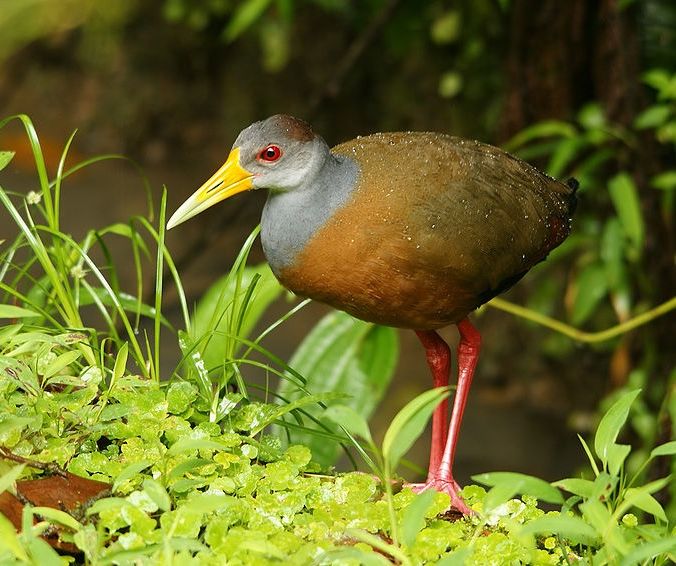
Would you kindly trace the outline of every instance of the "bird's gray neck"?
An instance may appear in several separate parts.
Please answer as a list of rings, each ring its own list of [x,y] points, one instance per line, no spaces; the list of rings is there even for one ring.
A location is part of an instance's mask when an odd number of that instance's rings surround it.
[[[270,192],[262,214],[261,240],[264,252],[272,270],[276,275],[286,267],[292,265],[297,255],[332,215],[346,204],[352,191],[356,187],[359,168],[356,162],[346,157],[329,153],[327,146],[326,159],[315,175],[310,178],[301,186],[292,190],[281,192]]]

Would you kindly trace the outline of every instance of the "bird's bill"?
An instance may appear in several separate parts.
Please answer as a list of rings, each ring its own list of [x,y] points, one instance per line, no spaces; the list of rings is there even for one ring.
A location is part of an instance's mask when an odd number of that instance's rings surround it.
[[[167,223],[167,229],[171,229],[202,212],[215,204],[236,194],[253,188],[253,174],[239,165],[239,148],[234,148],[230,153],[225,163],[194,193],[176,210]]]

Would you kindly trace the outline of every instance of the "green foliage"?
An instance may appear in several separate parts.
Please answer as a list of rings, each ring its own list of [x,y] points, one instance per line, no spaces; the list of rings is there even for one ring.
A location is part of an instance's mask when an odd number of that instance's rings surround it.
[[[315,392],[330,391],[345,394],[337,401],[349,407],[364,418],[368,418],[382,398],[393,375],[398,357],[398,338],[395,330],[357,320],[343,312],[335,311],[325,316],[306,337],[292,357],[288,364],[306,378],[301,389],[291,380],[281,381],[277,393],[280,399],[292,401],[301,397],[304,390]],[[336,443],[327,443],[325,439],[312,433],[316,428],[328,428],[336,433],[340,429],[330,421],[327,423],[320,407],[307,409],[306,418],[299,420],[304,429],[288,429],[290,443],[300,443],[310,447],[316,460],[325,466],[333,465],[339,453]],[[349,423],[335,419],[335,412],[332,420],[350,429]],[[312,424],[315,419],[320,424]]]
[[[19,235],[0,255],[0,315],[7,323],[0,327],[0,491],[14,490],[15,480],[43,475],[45,469],[56,468],[111,484],[111,493],[68,515],[63,509],[23,506],[21,533],[0,514],[0,564],[62,564],[62,559],[40,535],[57,530],[61,539],[81,549],[84,563],[316,564],[483,564],[499,555],[502,563],[565,564],[580,561],[596,564],[667,563],[675,558],[676,539],[670,532],[673,520],[655,495],[669,485],[669,476],[640,485],[650,461],[676,455],[676,441],[657,446],[632,470],[627,463],[643,454],[617,442],[623,425],[642,413],[637,389],[618,397],[601,421],[593,444],[595,453],[585,444],[594,478],[568,478],[552,484],[517,473],[495,473],[476,476],[492,490],[469,485],[461,494],[476,514],[453,521],[442,515],[449,505],[448,495],[430,491],[417,495],[405,488],[395,493],[396,468],[448,390],[435,388],[410,401],[392,421],[381,447],[375,446],[365,418],[389,379],[397,353],[393,332],[337,315],[324,319],[299,348],[292,368],[261,346],[261,340],[305,304],[301,303],[254,338],[249,337],[264,309],[280,292],[265,268],[246,268],[246,259],[257,232],[247,240],[230,273],[209,292],[191,320],[173,263],[163,243],[164,198],[160,206],[157,229],[143,216],[129,223],[92,231],[79,243],[58,228],[64,154],[55,181],[49,182],[35,131],[27,118],[20,116],[33,145],[41,186],[40,195],[15,206],[16,196],[0,188],[0,198],[19,228]],[[142,303],[140,281],[135,296],[121,291],[104,239],[110,235],[129,239],[134,258],[147,257],[160,280],[164,264],[175,277],[186,325],[180,336],[184,357],[172,380],[161,382],[158,354],[162,285],[154,285],[152,305]],[[351,443],[376,476],[355,472],[325,476],[308,446],[281,443],[279,437],[265,432],[274,424],[311,434],[310,441]],[[243,373],[248,366],[261,368],[283,379],[279,404],[258,401],[250,394]],[[348,392],[360,391],[358,402],[318,387],[328,379]],[[92,305],[99,315],[99,328],[83,327],[81,310]],[[152,323],[153,334],[141,343],[134,332],[143,316]],[[93,245],[100,246],[107,268],[101,269],[90,255]],[[156,254],[151,255],[138,227],[156,243]],[[560,510],[544,512],[537,499],[562,506]],[[599,119],[591,114],[584,119],[590,125]],[[44,220],[36,223],[34,206]]]

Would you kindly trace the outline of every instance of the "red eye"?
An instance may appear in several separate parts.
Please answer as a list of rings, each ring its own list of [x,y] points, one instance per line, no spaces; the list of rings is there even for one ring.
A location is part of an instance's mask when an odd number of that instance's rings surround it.
[[[258,159],[267,162],[272,162],[276,161],[281,157],[282,153],[280,148],[276,145],[271,144],[264,148],[259,154]]]

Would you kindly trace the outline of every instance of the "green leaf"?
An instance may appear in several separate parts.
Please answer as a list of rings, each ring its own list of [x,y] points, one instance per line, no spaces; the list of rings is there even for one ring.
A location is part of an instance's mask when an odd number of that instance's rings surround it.
[[[575,127],[566,122],[553,120],[539,122],[520,131],[503,146],[506,151],[513,151],[521,147],[534,140],[552,137],[567,138],[571,138],[577,135],[577,131]]]
[[[404,406],[395,416],[385,434],[382,444],[383,457],[390,472],[394,472],[401,458],[410,448],[415,441],[422,433],[433,411],[449,394],[449,387],[439,387],[427,391],[418,396]]]
[[[489,486],[508,485],[517,493],[533,496],[539,500],[550,503],[563,503],[564,500],[559,490],[544,480],[520,473],[508,472],[493,472],[472,476],[473,480]]]
[[[566,478],[553,483],[553,485],[570,493],[577,495],[585,499],[591,497],[594,487],[594,482],[580,478]]]
[[[669,170],[653,177],[651,181],[652,186],[657,189],[668,191],[676,189],[676,171],[672,170]]]
[[[612,476],[618,475],[624,462],[631,451],[631,445],[611,444],[608,448],[608,470]]]
[[[248,337],[253,328],[268,307],[284,291],[267,264],[261,264],[257,266],[243,268],[239,284],[236,273],[231,273],[222,277],[208,289],[197,305],[195,311],[191,336],[195,341],[203,336],[213,334],[201,351],[201,356],[208,369],[222,366],[223,360],[230,357],[228,339],[217,334],[236,334],[243,338]],[[231,327],[232,319],[242,312],[245,308],[239,329]],[[250,289],[251,293],[247,305],[240,304]],[[233,313],[233,307],[239,312]],[[238,343],[235,351],[241,347]]]
[[[115,492],[120,485],[129,480],[146,468],[153,464],[152,462],[145,460],[134,462],[125,467],[115,478],[111,491]]]
[[[38,537],[33,536],[27,539],[26,544],[32,559],[32,564],[38,564],[41,566],[62,566],[62,562],[57,552],[43,539]]]
[[[119,350],[115,360],[111,382],[114,383],[118,381],[124,374],[126,370],[126,366],[128,357],[128,341],[122,344]]]
[[[637,564],[643,564],[648,560],[661,556],[667,557],[665,555],[676,553],[676,536],[669,536],[656,540],[635,546],[629,553],[625,555],[620,563],[620,566],[634,566]]]
[[[472,554],[472,549],[464,547],[453,551],[445,555],[437,562],[436,561],[436,566],[464,566]]]
[[[410,548],[414,545],[417,535],[424,527],[426,523],[425,518],[427,513],[433,502],[436,495],[436,490],[429,489],[417,495],[409,505],[404,509],[400,532],[402,542]]]
[[[70,528],[76,531],[80,530],[82,528],[82,524],[66,512],[49,507],[32,507],[33,514],[43,517],[51,522],[55,522]]]
[[[626,235],[634,247],[635,253],[635,259],[639,256],[643,246],[645,229],[639,201],[637,188],[632,178],[626,173],[623,172],[618,174],[609,181],[608,188],[610,196],[623,228]]]
[[[13,151],[0,151],[0,170],[4,169],[11,161],[16,153]]]
[[[347,397],[340,400],[340,404],[348,406],[366,421],[384,394],[392,378],[398,357],[398,337],[395,329],[375,325],[358,320],[343,312],[333,311],[324,317],[305,338],[290,360],[289,365],[306,378],[305,389],[311,392],[331,391],[344,393]],[[332,465],[339,454],[339,445],[305,432],[291,431],[290,444],[305,444],[312,450],[314,460],[324,466]],[[289,380],[281,380],[278,389],[278,394],[282,399],[292,400],[304,394]],[[321,407],[310,407],[306,410],[316,418],[322,419]],[[335,433],[338,429],[330,421],[329,426]],[[315,424],[307,422],[308,428],[316,428]]]
[[[650,459],[661,456],[676,455],[676,440],[674,440],[661,445],[656,447],[651,451],[650,455]]]
[[[4,319],[7,318],[12,319],[17,318],[38,317],[41,316],[37,313],[28,309],[11,305],[4,304],[0,304],[0,319]]]
[[[667,518],[664,510],[658,501],[650,494],[646,488],[647,486],[636,488],[628,488],[625,493],[625,500],[628,505],[630,503],[634,506],[652,515],[657,519],[667,522]]]
[[[351,434],[359,437],[373,444],[373,442],[367,421],[362,416],[349,406],[343,405],[332,405],[324,411],[323,416],[343,427]]]
[[[582,324],[590,317],[601,300],[607,295],[608,289],[608,282],[604,267],[599,261],[586,266],[579,274],[577,278],[575,299],[571,314],[571,322],[578,326]]]
[[[621,429],[624,425],[627,419],[631,406],[639,394],[641,390],[637,389],[626,393],[619,398],[610,408],[602,418],[597,428],[594,440],[594,449],[596,454],[605,466],[608,462],[609,451],[609,447],[615,443]]]
[[[578,122],[586,129],[596,129],[601,128],[607,123],[601,105],[597,103],[589,103],[582,108],[578,114]]]
[[[574,543],[581,543],[592,544],[598,540],[598,535],[594,528],[588,524],[581,518],[573,516],[560,515],[558,516],[546,516],[537,518],[525,524],[519,533],[528,534],[557,535],[570,540]]]
[[[238,37],[259,19],[268,7],[272,0],[245,0],[240,3],[225,30],[224,36],[227,41],[232,41]]]
[[[461,15],[459,11],[455,10],[448,10],[435,19],[432,24],[430,32],[433,42],[441,45],[451,43],[455,41],[459,38],[461,30]]]
[[[28,563],[29,559],[22,545],[21,541],[14,525],[0,512],[0,549],[10,552],[15,557],[23,563]]]
[[[641,112],[636,118],[634,122],[634,126],[639,129],[655,128],[665,123],[669,118],[671,113],[671,109],[670,105],[664,104],[657,104],[659,105],[654,105]]]
[[[0,477],[0,493],[2,493],[13,487],[16,480],[21,474],[25,468],[25,464],[20,464],[13,467],[8,471],[1,476]]]
[[[81,352],[76,350],[71,350],[56,357],[45,369],[43,374],[44,380],[55,375],[65,368],[69,366],[81,356]]]
[[[166,490],[162,484],[151,478],[146,478],[143,483],[143,489],[158,507],[163,511],[167,511],[171,509],[171,500]]]

